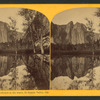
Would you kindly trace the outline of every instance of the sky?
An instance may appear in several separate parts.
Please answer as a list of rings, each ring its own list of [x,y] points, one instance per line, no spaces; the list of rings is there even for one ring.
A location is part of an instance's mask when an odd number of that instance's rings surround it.
[[[9,24],[10,20],[9,21],[8,17],[11,17],[15,19],[17,23],[16,22],[16,27],[19,29],[16,31],[23,32],[22,29],[23,29],[23,25],[22,24],[24,20],[22,16],[18,15],[18,10],[19,12],[20,8],[0,8],[0,21],[5,22]]]
[[[66,10],[58,14],[53,18],[52,22],[56,24],[62,25],[66,24],[71,21],[75,22],[74,23],[78,22],[86,24],[86,22],[85,18],[87,18],[91,19],[94,23],[95,32],[98,33],[100,33],[98,30],[100,29],[100,27],[98,27],[98,25],[100,21],[100,19],[95,16],[94,17],[94,12],[97,11],[97,8],[91,7],[86,8],[86,7],[84,8],[77,8]],[[8,23],[11,21],[7,18],[10,17],[10,16],[15,19],[17,23],[17,27],[19,32],[23,32],[22,29],[23,29],[23,25],[22,24],[24,20],[22,16],[18,15],[18,10],[19,12],[20,8],[0,8],[0,21],[2,21]]]
[[[93,32],[100,33],[98,30],[100,29],[100,27],[98,25],[100,21],[100,19],[98,17],[94,16],[94,14],[97,10],[97,8],[91,7],[86,8],[88,7],[86,7],[82,8],[84,7],[80,8],[76,8],[68,10],[66,10],[57,14],[53,19],[52,22],[56,24],[62,25],[66,24],[71,21],[73,21],[75,25],[76,22],[80,22],[81,23],[86,24],[87,20],[86,22],[85,18],[88,18],[94,22],[94,25],[95,31]]]

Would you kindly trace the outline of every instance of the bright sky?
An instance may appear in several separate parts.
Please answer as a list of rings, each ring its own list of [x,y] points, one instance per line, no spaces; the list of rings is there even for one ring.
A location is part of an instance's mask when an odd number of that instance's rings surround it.
[[[86,24],[86,20],[85,19],[86,17],[90,19],[94,22],[94,28],[96,29],[95,32],[98,33],[98,31],[100,28],[99,29],[98,25],[100,21],[100,19],[95,16],[94,17],[94,12],[98,9],[93,7],[91,8],[79,8],[67,10],[60,13],[55,16],[52,21],[56,24],[61,24],[59,25],[66,24],[71,21],[75,22],[74,23],[78,22]],[[23,25],[22,24],[24,20],[23,17],[22,18],[19,14],[18,16],[18,10],[19,12],[20,8],[0,8],[0,21],[2,21],[8,23],[11,21],[7,18],[11,16],[13,18],[17,21],[17,27],[19,32],[22,32]]]
[[[52,21],[53,23],[61,25],[66,24],[71,21],[75,22],[74,23],[78,22],[86,24],[86,20],[85,19],[86,17],[90,19],[94,22],[94,26],[95,30],[96,33],[100,33],[98,30],[100,29],[100,27],[98,27],[98,25],[100,21],[100,19],[95,16],[94,17],[94,12],[97,11],[97,8],[92,8],[94,7],[90,8],[78,8],[67,10],[64,11],[58,14],[54,17]]]
[[[22,26],[23,20],[23,18],[19,15],[18,14],[18,10],[19,12],[20,8],[0,8],[0,21],[1,21],[5,22],[9,24],[10,20],[7,18],[10,17],[10,16],[15,19],[17,23],[17,27],[19,32],[22,32],[23,24]]]

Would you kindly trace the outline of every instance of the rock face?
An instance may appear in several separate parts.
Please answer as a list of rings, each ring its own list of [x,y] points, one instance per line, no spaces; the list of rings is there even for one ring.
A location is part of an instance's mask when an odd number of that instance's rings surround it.
[[[15,40],[14,37],[15,36],[16,36],[17,41],[18,40],[23,37],[21,36],[24,35],[20,32],[12,32],[14,31],[10,30],[10,27],[7,23],[3,22],[0,21],[0,43],[11,42]],[[15,35],[14,35],[14,34],[15,34]]]
[[[65,44],[63,45],[71,44],[75,44],[73,45],[78,44],[87,43],[91,42],[91,39],[90,34],[93,34],[89,32],[88,33],[86,26],[84,24],[80,23],[76,22],[78,23],[73,24],[72,20],[71,22],[67,23],[69,24],[63,25],[57,25],[52,23],[51,26],[51,34],[53,38],[53,41],[57,44]],[[100,35],[96,33],[94,33],[94,39],[95,41],[99,39],[100,39]]]
[[[80,44],[85,43],[85,39],[86,29],[85,25],[78,23],[76,23],[73,27],[72,31],[71,32],[71,43],[74,44]]]
[[[55,38],[53,39],[55,43],[60,44],[66,44],[71,43],[71,31],[73,27],[73,22],[71,22],[66,25],[56,25],[52,23],[51,30],[52,37]]]
[[[0,43],[3,43],[8,42],[8,33],[10,29],[9,28],[8,24],[0,21]]]

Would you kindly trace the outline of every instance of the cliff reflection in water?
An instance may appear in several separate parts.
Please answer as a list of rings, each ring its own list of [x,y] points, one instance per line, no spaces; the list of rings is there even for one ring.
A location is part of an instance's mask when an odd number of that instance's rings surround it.
[[[100,89],[100,56],[80,56],[82,57],[76,56],[59,56],[61,57],[56,57],[52,58],[52,62],[50,63],[52,63],[51,84],[51,89],[56,89],[60,90],[58,89],[71,90],[85,90]]]
[[[12,55],[0,56],[0,90],[35,90],[33,89],[38,90],[42,90],[42,89],[44,90],[49,89],[49,59],[48,61],[49,57],[46,55],[42,55],[36,54],[38,55]]]

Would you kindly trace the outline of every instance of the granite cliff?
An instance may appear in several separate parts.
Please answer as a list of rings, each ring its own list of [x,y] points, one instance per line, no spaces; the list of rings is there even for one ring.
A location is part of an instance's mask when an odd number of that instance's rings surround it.
[[[20,32],[15,32],[11,30],[9,25],[7,23],[0,21],[0,43],[2,43],[11,42],[15,40],[14,36],[15,37],[16,35],[16,39],[18,40],[23,37],[21,36],[24,35]]]
[[[53,42],[57,44],[65,44],[63,45],[72,44],[74,45],[77,44],[90,43],[91,41],[90,33],[91,34],[89,31],[88,32],[86,26],[82,23],[77,22],[77,23],[74,24],[72,21],[67,24],[65,25],[57,25],[53,23],[51,23],[51,35],[53,39]],[[100,35],[96,33],[94,33],[94,39],[96,42],[99,38],[100,40]]]
[[[9,36],[8,35],[10,34],[8,34],[10,30],[10,29],[7,23],[1,22],[0,20],[0,43],[3,43],[8,42],[8,38]]]

